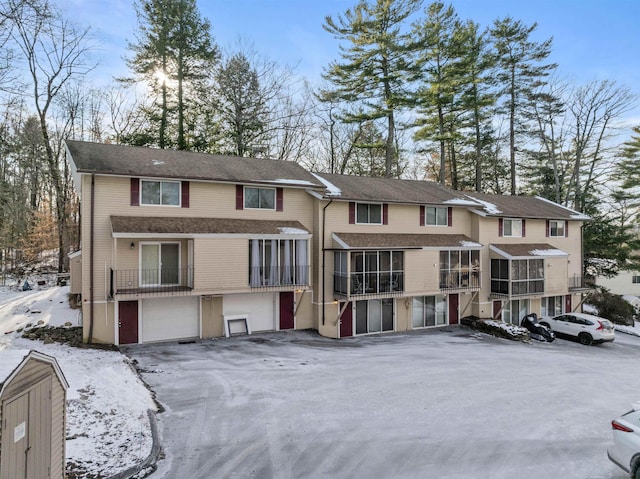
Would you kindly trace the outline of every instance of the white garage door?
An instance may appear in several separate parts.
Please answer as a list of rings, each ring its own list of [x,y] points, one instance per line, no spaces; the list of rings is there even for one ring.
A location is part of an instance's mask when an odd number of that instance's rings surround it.
[[[142,303],[142,342],[170,340],[199,337],[198,304],[198,298],[192,297],[174,297],[170,298],[164,298],[144,299]]]
[[[276,329],[275,313],[277,304],[276,301],[277,295],[274,293],[254,293],[250,294],[225,295],[223,299],[223,315],[248,315],[249,319],[249,327],[252,332],[259,331],[272,331]]]

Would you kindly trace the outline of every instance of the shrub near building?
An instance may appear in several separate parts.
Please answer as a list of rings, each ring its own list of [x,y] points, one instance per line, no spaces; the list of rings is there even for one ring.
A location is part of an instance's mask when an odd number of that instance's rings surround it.
[[[620,324],[630,326],[634,326],[634,317],[635,311],[633,306],[620,295],[614,294],[604,288],[600,288],[588,296],[586,302],[597,309],[597,315],[611,321],[616,324]]]

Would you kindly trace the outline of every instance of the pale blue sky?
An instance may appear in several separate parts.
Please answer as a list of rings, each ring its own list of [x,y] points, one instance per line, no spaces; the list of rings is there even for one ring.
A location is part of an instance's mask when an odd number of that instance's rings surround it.
[[[554,36],[551,61],[559,63],[559,72],[562,77],[579,83],[608,79],[630,87],[635,92],[640,93],[640,0],[453,0],[452,4],[462,19],[471,19],[486,27],[496,19],[510,16],[527,24],[539,23],[533,38],[541,40]],[[322,68],[339,55],[337,42],[322,27],[325,16],[340,14],[355,4],[357,0],[199,0],[198,5],[202,14],[212,22],[213,35],[220,47],[229,48],[241,37],[253,43],[257,51],[273,60],[293,66],[297,64],[297,73],[313,82],[319,80]],[[133,40],[137,23],[132,0],[67,0],[61,3],[74,20],[80,24],[92,27],[100,46],[99,58],[101,65],[94,74],[102,79],[128,72],[121,57],[126,54],[126,40]]]

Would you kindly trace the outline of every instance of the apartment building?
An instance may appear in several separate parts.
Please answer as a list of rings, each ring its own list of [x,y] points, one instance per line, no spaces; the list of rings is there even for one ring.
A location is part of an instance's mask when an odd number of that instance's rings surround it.
[[[583,291],[581,226],[588,218],[541,198],[496,196],[456,191],[432,182],[310,173],[295,163],[116,145],[66,141],[67,149],[81,203],[81,281],[84,338],[88,341],[121,344],[214,337],[291,329],[314,329],[324,336],[336,338],[457,324],[463,316],[494,317],[518,324],[524,313],[553,314],[579,308]]]

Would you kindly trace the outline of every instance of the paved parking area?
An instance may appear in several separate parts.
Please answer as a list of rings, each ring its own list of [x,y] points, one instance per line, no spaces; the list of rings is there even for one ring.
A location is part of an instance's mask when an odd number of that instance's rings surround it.
[[[165,456],[152,478],[354,478],[530,478],[623,479],[626,475],[605,457],[611,439],[610,420],[626,410],[640,395],[637,384],[640,338],[619,333],[615,343],[586,347],[570,341],[557,340],[553,343],[519,343],[478,334],[463,327],[422,333],[362,337],[335,341],[310,332],[273,333],[181,344],[157,344],[128,347],[123,351],[137,361],[142,377],[154,391],[165,410],[158,417]]]

